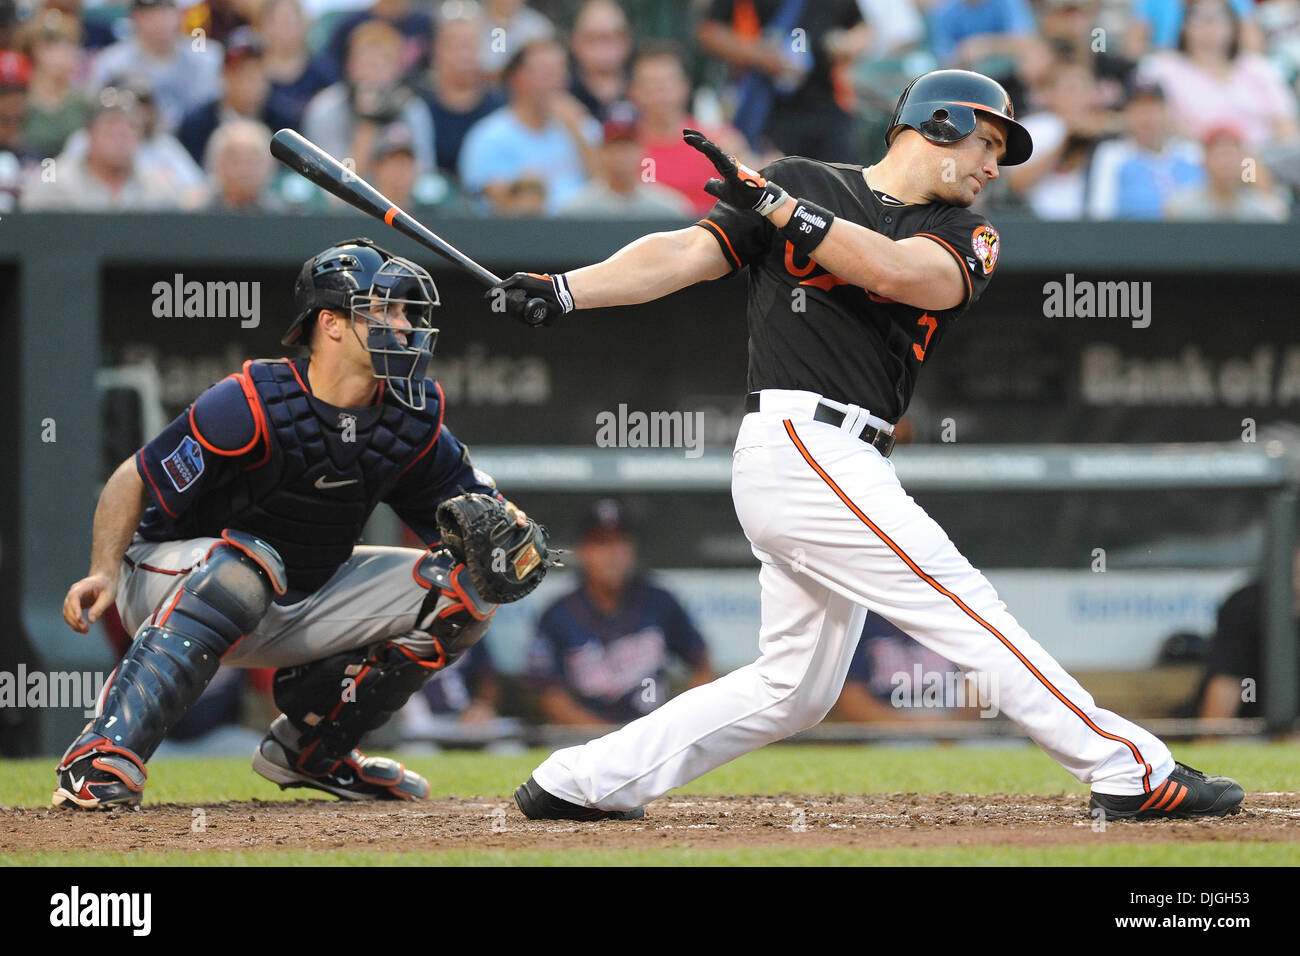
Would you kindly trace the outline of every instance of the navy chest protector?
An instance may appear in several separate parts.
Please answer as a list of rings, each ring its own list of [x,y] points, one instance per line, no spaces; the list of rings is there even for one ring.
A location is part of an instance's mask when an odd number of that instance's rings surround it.
[[[351,425],[323,417],[330,413],[306,391],[294,366],[280,359],[249,362],[245,369],[266,423],[262,435],[266,453],[225,485],[206,494],[194,505],[195,531],[200,535],[219,535],[224,528],[236,528],[256,535],[274,547],[285,563],[290,591],[311,592],[323,585],[349,556],[371,512],[392,490],[405,470],[432,448],[440,428],[440,409],[436,403],[418,413],[386,398],[379,407],[358,410]]]

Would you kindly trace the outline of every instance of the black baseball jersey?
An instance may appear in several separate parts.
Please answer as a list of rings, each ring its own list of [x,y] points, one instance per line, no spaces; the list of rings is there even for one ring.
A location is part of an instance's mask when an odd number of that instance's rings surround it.
[[[995,267],[999,252],[999,235],[985,219],[969,210],[945,204],[902,204],[872,190],[865,181],[862,166],[785,157],[764,168],[761,173],[796,198],[807,199],[846,219],[896,240],[920,235],[941,245],[959,264],[967,291],[961,304],[950,310],[930,311],[897,302],[840,279],[809,259],[795,254],[793,247],[768,220],[751,210],[739,210],[720,202],[698,225],[711,231],[734,270],[748,265],[749,389],[790,389],[812,391],[839,402],[856,404],[892,423],[901,417],[909,403],[920,371],[953,321],[980,296]]]

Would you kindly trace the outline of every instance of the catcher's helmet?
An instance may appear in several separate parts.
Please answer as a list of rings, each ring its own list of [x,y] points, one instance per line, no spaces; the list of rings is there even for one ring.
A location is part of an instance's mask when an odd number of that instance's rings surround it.
[[[394,386],[394,394],[402,403],[417,410],[425,407],[425,381],[438,331],[431,326],[432,309],[440,304],[437,288],[428,272],[414,262],[386,251],[367,238],[353,238],[336,244],[304,262],[297,278],[294,291],[297,314],[281,340],[286,346],[299,343],[308,324],[324,308],[367,319],[368,333],[364,342],[353,326],[353,332],[370,355],[375,376]],[[393,322],[392,306],[401,305],[404,323]]]
[[[986,76],[970,71],[949,69],[929,72],[912,80],[900,96],[885,136],[887,146],[891,143],[899,129],[905,127],[914,129],[932,142],[944,144],[959,142],[976,130],[976,111],[1000,118],[1005,123],[1007,140],[1005,155],[999,164],[1006,166],[1022,164],[1031,156],[1033,145],[1029,132],[1015,120],[1011,99],[1001,84]]]

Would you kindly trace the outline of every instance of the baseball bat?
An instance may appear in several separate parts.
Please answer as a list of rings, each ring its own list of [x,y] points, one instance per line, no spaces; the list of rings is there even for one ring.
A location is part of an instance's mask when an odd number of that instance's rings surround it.
[[[488,286],[499,284],[500,278],[447,242],[397,206],[371,185],[318,146],[294,130],[285,128],[275,133],[271,139],[270,152],[276,159],[309,181],[364,213],[380,220],[446,260],[458,266]],[[524,320],[531,325],[537,325],[546,318],[547,303],[539,298],[531,298],[524,305]]]

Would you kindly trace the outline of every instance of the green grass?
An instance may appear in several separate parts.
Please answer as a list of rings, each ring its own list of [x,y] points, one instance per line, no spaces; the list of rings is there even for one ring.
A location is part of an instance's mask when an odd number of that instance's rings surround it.
[[[716,849],[682,848],[651,849],[489,850],[455,850],[403,853],[351,851],[282,851],[209,853],[197,862],[193,853],[134,851],[128,856],[105,852],[0,854],[0,866],[169,866],[202,864],[220,866],[629,866],[1010,866],[1300,866],[1300,845],[1293,843],[1235,842],[1229,843],[1165,844],[1116,842],[1097,847],[1016,847],[988,846],[928,848],[766,848]]]
[[[769,747],[735,760],[676,792],[686,794],[871,793],[887,792],[1034,793],[1086,792],[1086,788],[1035,747],[892,747],[791,745]],[[146,803],[201,804],[253,799],[301,799],[293,791],[285,792],[253,773],[245,758],[159,760],[151,765]],[[467,751],[402,759],[429,779],[434,794],[506,799],[547,753],[539,749],[513,757]],[[1204,770],[1235,776],[1250,791],[1300,791],[1300,746],[1284,743],[1179,745],[1177,758]],[[54,780],[52,759],[0,761],[0,805],[47,807]]]
[[[103,851],[52,852],[0,855],[0,865],[410,865],[605,865],[628,866],[734,865],[1112,865],[1139,866],[1236,865],[1300,866],[1300,843],[1232,842],[1124,843],[1118,834],[1095,845],[1054,847],[980,846],[890,849],[815,847],[522,850],[455,850],[403,853],[301,850],[209,853],[198,858],[188,853],[136,851],[124,856]],[[677,792],[685,794],[875,793],[884,792],[1035,793],[1086,792],[1086,788],[1034,747],[881,747],[792,745],[770,747],[736,760]],[[152,764],[146,803],[208,804],[228,801],[299,799],[300,792],[284,792],[253,773],[246,759],[173,759]],[[546,754],[536,750],[516,757],[461,752],[411,758],[406,762],[429,778],[434,794],[504,800]],[[1179,745],[1176,755],[1188,764],[1241,779],[1248,791],[1300,791],[1300,746],[1283,743]],[[53,780],[53,760],[0,761],[0,806],[47,807]]]

